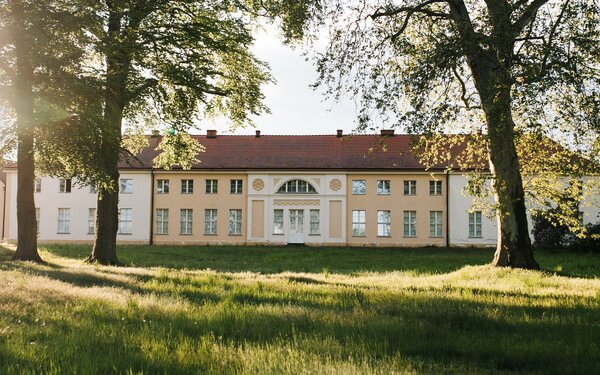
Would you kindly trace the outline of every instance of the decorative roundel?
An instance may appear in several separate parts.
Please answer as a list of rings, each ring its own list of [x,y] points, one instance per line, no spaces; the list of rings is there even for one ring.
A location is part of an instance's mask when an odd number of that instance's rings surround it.
[[[338,179],[337,178],[330,181],[330,187],[332,191],[338,191],[340,190],[342,186],[342,182]]]
[[[264,186],[264,182],[262,179],[258,178],[253,180],[252,186],[255,191],[259,191],[263,190]]]

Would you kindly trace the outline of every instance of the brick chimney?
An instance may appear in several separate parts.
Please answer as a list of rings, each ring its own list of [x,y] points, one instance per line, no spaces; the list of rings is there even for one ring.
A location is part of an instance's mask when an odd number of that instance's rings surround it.
[[[207,130],[207,138],[212,139],[217,137],[217,130]]]
[[[392,129],[382,129],[381,132],[381,136],[393,136],[395,135],[395,131]]]
[[[260,130],[256,130],[255,135],[256,138],[260,138],[261,136],[261,132]]]
[[[337,132],[336,136],[339,138],[343,136],[343,131],[342,129],[338,129]]]

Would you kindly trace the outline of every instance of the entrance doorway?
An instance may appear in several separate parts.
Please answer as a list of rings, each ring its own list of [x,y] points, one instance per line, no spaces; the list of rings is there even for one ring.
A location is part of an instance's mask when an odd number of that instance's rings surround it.
[[[300,209],[289,209],[290,228],[289,237],[288,243],[304,243],[304,210]]]

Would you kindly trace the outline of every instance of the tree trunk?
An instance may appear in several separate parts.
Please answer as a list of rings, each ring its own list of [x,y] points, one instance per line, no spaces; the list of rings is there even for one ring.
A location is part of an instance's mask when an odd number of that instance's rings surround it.
[[[17,117],[18,152],[17,157],[18,166],[17,197],[17,249],[12,259],[39,262],[43,262],[37,251],[37,228],[34,198],[34,180],[35,176],[34,159],[34,124],[33,101],[33,68],[31,58],[31,43],[27,38],[28,32],[25,26],[25,14],[21,2],[15,0],[13,7],[14,36],[17,72],[14,84],[15,91],[13,99]]]
[[[90,263],[96,262],[107,265],[121,265],[117,257],[116,242],[118,227],[119,176],[118,165],[120,154],[122,119],[126,101],[126,91],[130,59],[126,52],[126,48],[120,45],[121,21],[123,14],[117,9],[110,9],[108,24],[109,45],[106,60],[106,83],[104,99],[105,104],[102,133],[102,147],[103,169],[110,182],[108,187],[101,186],[98,193],[96,223],[96,235],[92,252],[86,261]]]
[[[515,145],[514,123],[511,111],[510,85],[496,82],[490,91],[491,95],[482,100],[483,108],[486,116],[488,127],[490,169],[494,178],[494,194],[497,207],[498,241],[496,250],[492,265],[496,266],[532,269],[540,268],[533,255],[533,251],[530,239],[526,212],[525,199],[518,157]]]

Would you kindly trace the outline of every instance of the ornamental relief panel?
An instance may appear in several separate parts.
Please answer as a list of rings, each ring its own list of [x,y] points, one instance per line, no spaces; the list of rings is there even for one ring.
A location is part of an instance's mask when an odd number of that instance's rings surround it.
[[[257,178],[253,180],[252,186],[255,191],[262,191],[265,185],[263,180],[259,178]]]
[[[319,206],[320,204],[320,200],[316,199],[317,200],[293,200],[289,199],[285,200],[283,199],[276,199],[272,202],[274,206]]]
[[[330,185],[329,185],[331,190],[336,192],[340,190],[342,186],[342,182],[338,179],[337,178],[330,181]]]

